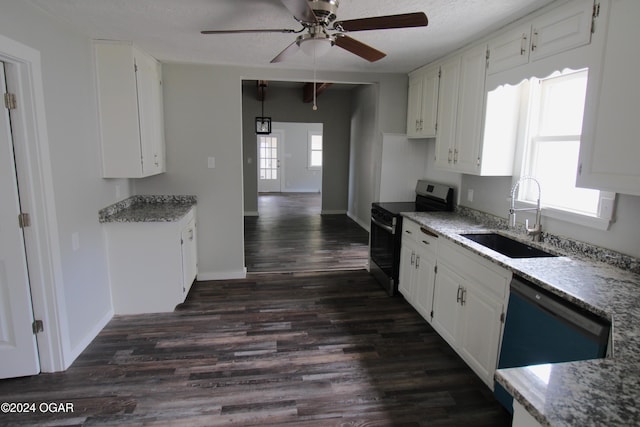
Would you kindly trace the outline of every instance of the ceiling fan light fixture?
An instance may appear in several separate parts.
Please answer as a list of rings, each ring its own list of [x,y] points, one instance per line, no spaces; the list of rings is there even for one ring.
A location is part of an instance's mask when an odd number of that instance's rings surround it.
[[[305,54],[311,57],[320,57],[326,54],[335,43],[335,40],[329,35],[322,33],[318,33],[314,34],[306,34],[298,38],[297,44]]]

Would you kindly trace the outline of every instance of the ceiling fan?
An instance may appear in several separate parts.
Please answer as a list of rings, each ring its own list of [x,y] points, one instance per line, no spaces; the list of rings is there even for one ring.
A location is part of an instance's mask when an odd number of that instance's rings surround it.
[[[336,45],[370,62],[374,62],[386,57],[385,53],[344,34],[348,32],[371,30],[402,28],[427,26],[428,22],[427,16],[422,12],[372,17],[340,21],[336,21],[339,0],[280,0],[293,16],[302,26],[300,30],[288,29],[258,29],[236,30],[210,30],[200,31],[204,34],[271,33],[291,33],[300,34],[291,44],[270,61],[275,63],[284,61],[300,49],[311,56],[320,56],[328,51],[330,47]]]

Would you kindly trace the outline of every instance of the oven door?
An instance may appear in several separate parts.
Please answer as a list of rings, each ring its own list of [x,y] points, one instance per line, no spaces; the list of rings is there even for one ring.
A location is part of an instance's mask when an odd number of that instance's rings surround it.
[[[375,218],[375,216],[372,211],[371,229],[370,234],[370,271],[376,278],[390,295],[394,295],[396,291],[397,278],[399,266],[398,265],[398,248],[396,230],[400,230],[394,217],[394,224],[389,225]]]

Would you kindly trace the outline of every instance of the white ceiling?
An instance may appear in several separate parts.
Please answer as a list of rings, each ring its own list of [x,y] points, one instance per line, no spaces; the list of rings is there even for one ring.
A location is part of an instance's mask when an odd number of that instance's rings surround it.
[[[270,60],[293,41],[296,35],[275,33],[265,34],[201,35],[199,30],[212,29],[282,28],[300,29],[299,25],[279,0],[25,0],[93,38],[132,41],[161,61],[240,65],[245,66],[302,69],[311,69],[313,61],[300,51],[291,59],[279,64],[270,64]],[[429,25],[423,28],[399,29],[357,32],[349,33],[350,36],[387,53],[387,57],[375,63],[370,63],[336,46],[317,63],[320,70],[381,72],[405,73],[434,60],[518,18],[551,2],[553,0],[340,0],[338,20],[423,11],[428,15]]]

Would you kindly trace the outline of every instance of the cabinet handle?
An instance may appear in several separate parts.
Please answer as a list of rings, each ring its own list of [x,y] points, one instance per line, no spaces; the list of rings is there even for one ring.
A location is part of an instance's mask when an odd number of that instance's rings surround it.
[[[422,244],[423,243],[427,245],[431,245],[429,244],[431,243],[425,240],[422,240]]]
[[[464,288],[462,288],[461,299],[461,306],[464,306],[466,302],[466,296],[467,290]]]
[[[531,47],[531,52],[534,52],[537,48],[538,31],[536,30],[535,29],[532,36]]]
[[[452,161],[452,149],[449,149],[448,152],[448,163],[451,163]]]
[[[420,119],[420,131],[424,130],[423,129],[423,119]]]
[[[438,238],[438,235],[423,227],[420,228],[420,229],[422,233],[423,233],[432,237],[437,238]]]
[[[417,269],[419,268],[420,256],[418,256],[420,255],[416,256],[415,268]]]
[[[419,121],[417,118],[416,121],[415,127],[416,131],[419,131]]]
[[[405,230],[405,233],[410,234],[411,234],[413,233],[409,230]]]
[[[454,164],[457,163],[458,159],[458,149],[455,149],[454,152],[454,156],[453,158]]]
[[[456,302],[460,303],[462,298],[461,295],[462,288],[463,287],[459,286],[457,291],[457,295]]]
[[[415,265],[415,261],[416,257],[415,256],[415,252],[412,252],[411,259],[411,263],[410,263],[412,266]]]
[[[523,33],[522,35],[521,44],[521,56],[524,56],[526,52],[527,41],[528,39],[527,35]]]
[[[189,240],[192,241],[193,241],[194,237],[194,233],[193,229],[190,229],[189,232]]]

